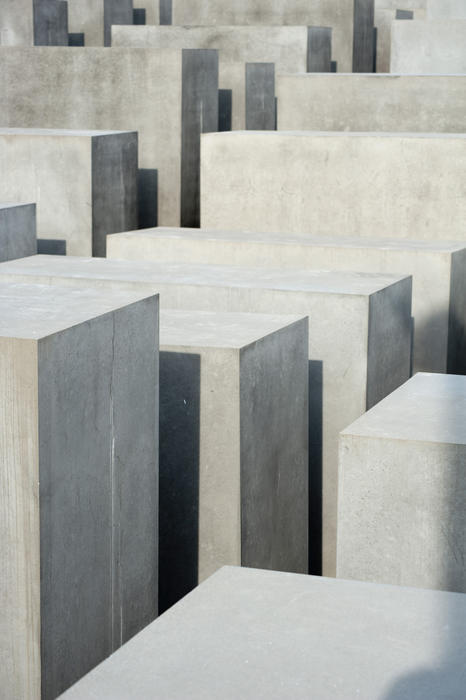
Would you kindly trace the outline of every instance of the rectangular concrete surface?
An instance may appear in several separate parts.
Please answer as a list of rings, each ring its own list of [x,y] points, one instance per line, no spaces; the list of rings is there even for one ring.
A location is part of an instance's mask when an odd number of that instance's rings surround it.
[[[391,60],[390,69],[392,73],[427,74],[455,74],[466,73],[466,18],[460,19],[443,19],[411,21],[395,21],[392,25],[391,52]]]
[[[112,30],[112,46],[193,49],[219,49],[219,88],[232,90],[232,129],[245,129],[245,63],[266,62],[274,63],[276,71],[280,71],[293,73],[306,71],[308,47],[308,28],[304,26],[255,26],[114,26]]]
[[[466,19],[466,3],[462,0],[427,0],[426,13],[427,18],[430,19],[461,18]]]
[[[466,75],[450,76],[424,76],[361,74],[338,74],[327,76],[315,74],[287,75],[277,75],[276,90],[278,105],[277,121],[279,130],[390,132],[447,132],[460,133],[466,131]]]
[[[353,20],[354,4],[353,0],[335,0],[331,2],[323,2],[319,0],[257,0],[237,0],[233,3],[228,0],[218,0],[214,3],[203,0],[172,0],[172,24],[184,26],[272,25],[311,26],[333,27],[333,57],[338,63],[339,70],[352,71],[353,45]]]
[[[238,132],[203,135],[201,162],[201,190],[202,228],[227,229],[349,237],[406,238],[464,240],[464,220],[466,216],[466,136],[462,134],[435,134],[316,132]]]
[[[185,264],[89,259],[54,256],[36,256],[0,265],[0,278],[12,281],[39,281],[61,285],[92,284],[114,289],[124,285],[132,289],[146,288],[160,293],[165,309],[304,315],[310,317],[309,341],[311,512],[311,570],[320,570],[322,556],[324,573],[335,574],[335,562],[338,432],[405,381],[410,376],[411,332],[411,278],[397,275],[307,270],[269,270],[215,265]],[[321,528],[323,526],[323,553],[321,558]]]
[[[35,204],[22,204],[4,203],[0,202],[0,262],[37,254],[36,226],[36,208]]]
[[[34,46],[34,41],[33,4],[32,0],[2,0],[0,16],[0,46]]]
[[[158,171],[158,205],[159,225],[199,225],[199,138],[201,131],[215,131],[218,127],[218,54],[214,51],[134,49],[116,48],[88,48],[37,47],[33,49],[13,48],[0,48],[0,95],[0,124],[11,127],[133,130],[139,132],[139,168]]]
[[[388,8],[389,2],[383,3],[385,7],[375,9],[374,19],[377,33],[376,68],[377,73],[390,73],[391,41],[391,28],[392,22],[396,19],[403,19],[409,21],[413,19],[420,20],[424,19],[426,13],[425,9],[417,8],[410,9],[405,6],[413,3],[397,3],[397,5],[402,4],[405,8],[403,11],[396,8]],[[400,12],[405,16],[400,17]]]
[[[127,229],[128,223],[137,227],[137,171],[138,145],[137,134],[133,132],[89,131],[74,131],[47,129],[0,128],[0,199],[4,201],[31,201],[37,203],[37,236],[41,239],[65,240],[67,255],[106,255],[106,234]]]
[[[68,0],[69,12],[69,31],[76,33],[85,33],[85,47],[100,47],[104,46],[104,0]],[[145,9],[146,13],[146,20],[147,24],[159,24],[159,0],[134,0],[133,4],[135,8]]]
[[[299,268],[365,272],[395,273],[413,276],[412,312],[414,318],[413,371],[466,373],[466,249],[461,242],[444,242],[386,239],[353,239],[314,237],[305,238],[294,235],[159,227],[109,236],[107,242],[108,256],[117,259],[188,263],[225,264],[273,269],[295,269]]]
[[[186,687],[192,700],[219,698],[226,700],[268,698],[272,700],[328,700],[358,698],[362,700],[437,700],[443,697],[460,700],[464,697],[464,637],[466,630],[466,596],[457,594],[263,571],[225,567],[66,693],[65,700],[134,700],[179,700],[186,697]]]
[[[420,373],[343,431],[340,438],[338,552],[338,577],[466,593],[466,565],[465,561],[466,519],[464,504],[466,496],[466,376]]]
[[[308,318],[289,316],[164,310],[160,320],[160,517],[159,606],[161,613],[223,565],[230,564],[304,573],[308,570]]]
[[[2,601],[0,687],[3,698],[53,699],[155,618],[157,611],[158,434],[158,298],[136,291],[71,288],[57,290],[42,284],[0,284],[0,532],[0,597]]]

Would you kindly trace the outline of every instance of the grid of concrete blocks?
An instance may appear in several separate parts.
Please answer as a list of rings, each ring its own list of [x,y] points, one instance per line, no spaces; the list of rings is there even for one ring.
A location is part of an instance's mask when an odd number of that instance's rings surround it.
[[[0,0],[0,697],[4,700],[350,700],[465,700],[466,684],[466,0]]]

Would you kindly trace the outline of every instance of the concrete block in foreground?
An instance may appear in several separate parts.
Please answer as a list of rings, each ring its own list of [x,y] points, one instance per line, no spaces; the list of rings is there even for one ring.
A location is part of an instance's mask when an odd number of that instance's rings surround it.
[[[466,377],[454,375],[422,374],[417,375],[341,433],[340,441],[338,548],[337,571],[338,577],[466,593],[466,568],[464,555],[466,524],[464,504],[466,496],[466,476],[464,467],[466,456]]]
[[[186,697],[186,688],[193,700],[211,698],[256,700],[260,698],[295,700],[350,698],[396,700],[436,700],[443,696],[457,700],[464,698],[464,637],[466,626],[466,596],[456,594],[236,568],[223,568],[64,695],[65,700],[134,700],[179,700]]]
[[[158,442],[157,438],[158,394],[158,297],[136,292],[82,288],[57,290],[45,285],[0,284],[0,460],[3,475],[0,484],[0,595],[2,602],[0,687],[5,698],[53,699],[155,618],[157,611]]]
[[[0,203],[0,262],[37,254],[36,226],[36,208],[35,204],[22,204]]]

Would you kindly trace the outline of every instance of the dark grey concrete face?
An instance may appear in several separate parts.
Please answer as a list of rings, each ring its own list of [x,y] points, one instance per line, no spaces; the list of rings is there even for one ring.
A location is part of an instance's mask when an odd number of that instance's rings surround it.
[[[133,0],[104,0],[104,46],[111,46],[111,26],[115,24],[129,25],[133,25]]]
[[[308,40],[307,63],[307,72],[331,72],[332,35],[332,29],[325,27],[308,27]]]
[[[47,255],[66,255],[67,251],[66,240],[62,239],[37,239],[37,253]]]
[[[450,307],[448,337],[448,351],[447,372],[453,374],[466,374],[466,277],[461,267],[466,263],[466,251],[461,251],[452,257],[450,279]]]
[[[159,15],[160,19],[159,21],[160,25],[172,25],[172,0],[159,0]]]
[[[403,10],[398,10],[400,9],[396,10],[396,19],[399,20],[412,20],[414,17],[414,13],[413,11]]]
[[[62,0],[33,0],[34,41],[35,46],[68,46],[68,5],[66,1]]]
[[[138,169],[138,223],[139,229],[154,227],[158,225],[158,171],[155,169]]]
[[[37,254],[36,227],[36,208],[35,204],[11,205],[2,205],[0,202],[0,262]]]
[[[138,133],[126,133],[102,137],[96,136],[92,138],[92,199],[93,255],[99,257],[105,257],[106,251],[106,235],[112,231],[123,231],[138,228]]]
[[[373,72],[374,62],[374,0],[354,0],[354,19],[353,42],[353,72],[359,72],[366,73]]]
[[[51,700],[154,619],[157,613],[157,514],[158,492],[157,447],[157,301],[151,298],[41,340],[39,346],[39,427],[41,574],[41,633],[42,699]]]
[[[79,47],[83,47],[85,44],[85,37],[84,33],[69,33],[68,36],[68,45],[70,46]]]
[[[218,54],[217,50],[196,50],[186,49],[182,51],[182,138],[181,161],[181,226],[188,227],[198,227],[200,222],[200,133],[216,132],[218,128]]]
[[[142,8],[143,9],[133,9],[133,24],[136,25],[146,25],[146,9]]]
[[[276,122],[275,91],[275,65],[272,63],[246,63],[246,130],[275,130]]]
[[[331,61],[331,68],[330,72],[335,73],[337,73],[337,67],[338,69],[337,61]]]
[[[308,538],[303,536],[303,523],[307,523],[309,515],[308,460],[308,359],[307,355],[308,333],[303,323],[297,333],[279,332],[280,341],[276,340],[272,349],[270,342],[259,341],[241,351],[240,362],[241,482],[241,562],[242,566],[299,572],[308,571]],[[296,430],[296,439],[290,448],[290,425]]]
[[[228,89],[219,89],[219,120],[218,131],[222,132],[224,131],[232,131],[232,90]]]

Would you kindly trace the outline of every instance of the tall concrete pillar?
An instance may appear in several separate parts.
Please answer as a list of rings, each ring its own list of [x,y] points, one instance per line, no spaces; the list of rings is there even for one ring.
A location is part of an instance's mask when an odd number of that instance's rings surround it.
[[[357,72],[368,73],[373,72],[374,66],[374,0],[354,0],[353,52],[353,72]]]
[[[275,130],[276,126],[275,87],[275,65],[272,63],[246,63],[246,130]]]
[[[327,27],[308,27],[308,40],[307,63],[307,72],[331,72],[332,34],[332,29]]]

